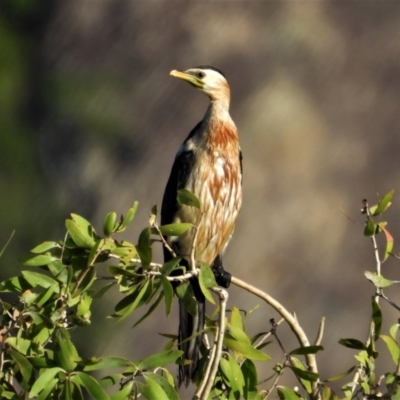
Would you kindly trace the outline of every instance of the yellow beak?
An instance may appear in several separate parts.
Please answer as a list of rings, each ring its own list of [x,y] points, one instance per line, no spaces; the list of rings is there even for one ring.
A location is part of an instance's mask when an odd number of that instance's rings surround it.
[[[191,84],[197,88],[201,88],[203,85],[203,83],[194,76],[185,72],[177,70],[172,70],[170,73],[171,76],[184,80]]]

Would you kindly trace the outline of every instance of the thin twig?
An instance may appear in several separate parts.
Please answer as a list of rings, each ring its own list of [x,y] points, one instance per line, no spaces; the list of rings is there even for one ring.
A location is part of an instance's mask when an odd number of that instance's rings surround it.
[[[226,306],[228,298],[228,292],[221,288],[215,287],[209,289],[218,295],[220,302],[219,321],[216,332],[216,335],[212,352],[207,367],[206,372],[198,390],[197,390],[193,399],[207,400],[213,386],[218,368],[222,353],[222,349],[225,330]]]
[[[305,347],[310,346],[309,340],[301,327],[298,323],[296,318],[284,307],[276,300],[266,293],[243,281],[235,277],[232,277],[231,282],[237,286],[249,292],[263,300],[272,307],[286,320],[301,346]],[[315,354],[307,354],[305,356],[308,369],[312,372],[318,374],[318,371]],[[320,399],[318,391],[319,380],[311,383],[312,389],[311,399]]]
[[[319,346],[321,343],[323,337],[325,322],[325,317],[322,317],[320,323],[318,331],[317,336],[314,343],[315,346]]]
[[[172,255],[173,257],[177,257],[176,253],[174,251],[165,239],[161,232],[157,223],[155,221],[152,225],[157,231],[164,246]]]

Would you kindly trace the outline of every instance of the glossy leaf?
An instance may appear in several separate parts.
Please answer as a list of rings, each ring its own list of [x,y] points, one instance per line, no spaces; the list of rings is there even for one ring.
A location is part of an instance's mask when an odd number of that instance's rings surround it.
[[[374,338],[375,342],[379,338],[382,326],[382,313],[378,303],[376,301],[374,295],[372,298],[372,320],[374,324],[375,327],[374,332]]]
[[[43,266],[48,264],[59,259],[49,254],[35,254],[33,255],[29,255],[25,257],[21,258],[24,265],[34,267]]]
[[[54,358],[60,367],[61,367],[68,372],[74,371],[80,358],[74,345],[71,340],[69,333],[64,327],[59,327],[55,330],[53,339],[54,343]]]
[[[72,375],[71,380],[73,382],[84,387],[88,392],[93,399],[100,400],[109,400],[109,397],[102,387],[100,385],[98,381],[89,375],[84,372],[77,371]]]
[[[397,323],[393,325],[390,328],[390,334],[393,339],[396,340],[398,332],[400,327],[400,323]]]
[[[368,280],[369,280],[378,288],[384,288],[392,285],[393,284],[399,282],[386,279],[381,275],[376,274],[378,273],[367,271],[365,271],[364,274]]]
[[[32,398],[38,395],[46,386],[50,384],[50,383],[57,374],[65,371],[61,368],[57,367],[46,370],[42,373],[36,380],[32,387],[30,392],[29,393],[29,397]]]
[[[240,311],[237,307],[233,307],[231,311],[231,325],[239,328],[242,330],[244,330],[244,326],[242,318]]]
[[[279,386],[277,386],[277,390],[278,396],[280,400],[299,400],[299,398],[295,392],[291,389],[287,387]]]
[[[227,324],[229,331],[230,335],[235,339],[242,342],[246,343],[249,345],[251,345],[251,341],[247,334],[243,331],[240,327],[234,326],[230,323]]]
[[[110,357],[92,358],[87,360],[83,363],[85,364],[84,371],[91,371],[103,369],[121,368],[125,368],[133,366],[133,363],[129,360],[121,357],[109,356]]]
[[[308,370],[304,363],[300,360],[299,359],[292,356],[291,355],[290,361],[291,359],[291,365],[296,368],[304,371],[308,371]],[[304,388],[306,389],[307,393],[311,393],[312,391],[312,389],[310,381],[307,379],[303,379],[299,377],[300,380]]]
[[[179,398],[178,394],[173,385],[167,379],[162,376],[158,374],[146,372],[145,375],[146,383],[148,378],[152,379],[154,381],[161,387],[168,397],[169,400],[179,400]]]
[[[52,241],[45,241],[31,250],[31,252],[37,254],[46,252],[54,248],[57,248],[61,246],[56,242]]]
[[[348,370],[342,373],[336,375],[332,377],[325,380],[327,382],[334,382],[342,379],[351,374],[356,370],[357,366],[353,366]]]
[[[164,390],[163,390],[159,384],[150,378],[145,377],[146,383],[145,385],[141,384],[137,384],[138,389],[141,394],[143,395],[146,400],[169,400],[167,395]]]
[[[190,283],[188,282],[183,282],[177,286],[175,290],[177,295],[182,302],[185,308],[191,315],[195,316],[197,312],[197,303],[195,299],[192,287]]]
[[[165,298],[165,305],[166,315],[167,317],[170,313],[172,306],[173,301],[173,297],[174,295],[172,286],[170,282],[165,276],[161,276],[160,278],[162,283],[164,296]]]
[[[176,257],[163,264],[163,265],[160,270],[161,274],[168,276],[171,274],[171,273],[178,265],[181,260],[181,257]]]
[[[175,363],[176,361],[183,353],[181,350],[167,350],[169,351],[164,351],[160,353],[154,354],[136,363],[135,362],[137,369],[142,370],[146,370],[164,366],[171,363]]]
[[[212,269],[205,264],[203,262],[199,271],[198,278],[200,286],[202,292],[206,298],[210,303],[215,304],[214,298],[212,297],[211,292],[207,289],[212,286],[214,282],[216,287],[217,285],[215,282],[214,276],[212,271],[210,270]]]
[[[130,315],[138,306],[146,300],[144,297],[150,284],[150,279],[147,279],[140,291],[136,291],[132,294],[126,297],[115,306],[116,313],[112,315],[115,317],[119,317],[119,322],[120,322]]]
[[[18,369],[21,373],[23,379],[19,382],[24,390],[29,390],[29,382],[31,379],[33,371],[33,367],[26,357],[18,352],[13,350],[9,350],[9,353],[11,357],[16,364],[18,368]]]
[[[294,372],[296,376],[304,380],[311,382],[315,382],[317,381],[319,377],[318,374],[314,373],[310,371],[306,371],[297,367],[289,366],[290,369]]]
[[[135,201],[132,207],[128,209],[128,210],[123,220],[121,227],[118,228],[118,232],[121,232],[125,230],[131,222],[133,219],[135,215],[139,205],[138,201]]]
[[[143,268],[147,269],[152,260],[152,250],[151,246],[150,237],[151,232],[150,228],[145,228],[141,233],[139,237],[138,244],[136,248],[142,263]]]
[[[11,336],[13,337],[8,337],[5,342],[7,343],[19,352],[24,355],[27,355],[32,345],[32,341],[30,340],[15,336]]]
[[[376,216],[380,215],[381,214],[391,205],[391,201],[394,193],[394,190],[392,190],[383,197],[379,202],[376,209],[374,211],[373,215]]]
[[[132,391],[133,386],[133,382],[129,382],[120,390],[116,393],[110,397],[110,400],[126,400],[131,398],[130,395]]]
[[[109,212],[105,217],[103,223],[103,231],[105,235],[106,236],[110,236],[113,232],[116,224],[117,214],[114,212]]]
[[[245,399],[252,399],[258,393],[257,387],[258,379],[257,370],[254,364],[251,360],[247,359],[242,363],[241,367],[244,383],[243,391],[243,395]]]
[[[244,357],[252,360],[265,361],[270,360],[270,357],[266,354],[254,348],[249,344],[225,337],[223,342],[225,346],[238,353]]]
[[[95,244],[94,233],[95,233],[93,228],[87,220],[80,216],[75,214],[71,214],[72,220],[66,219],[66,227],[68,232],[75,244],[79,247],[87,248],[91,248]]]
[[[338,343],[348,348],[350,348],[360,350],[366,350],[367,352],[367,348],[364,343],[356,339],[350,339],[352,338],[347,339],[340,339]]]
[[[191,192],[185,189],[181,189],[177,191],[177,200],[179,204],[184,205],[191,206],[195,207],[199,209],[201,208],[201,205],[199,199]]]
[[[381,227],[381,228],[385,236],[386,242],[385,251],[383,261],[384,261],[388,258],[390,254],[392,254],[393,249],[394,245],[394,240],[392,236],[388,230],[382,226]]]
[[[153,313],[153,311],[157,308],[161,301],[164,297],[164,293],[162,292],[161,291],[159,295],[157,298],[150,308],[148,310],[132,327],[133,328],[137,326]]]
[[[320,383],[321,393],[321,400],[340,400],[340,399],[333,391],[329,386]]]
[[[319,351],[320,351],[324,350],[323,346],[304,346],[291,351],[289,354],[290,355],[300,355],[315,354]]]
[[[376,226],[372,220],[372,219],[368,217],[368,219],[367,219],[364,231],[364,236],[369,237],[375,236]]]
[[[380,337],[385,343],[396,366],[399,365],[400,357],[400,351],[398,343],[391,337],[385,335],[381,335]]]
[[[157,227],[163,236],[179,236],[185,233],[190,229],[193,228],[193,224],[187,223],[173,223],[175,224],[170,224]],[[151,233],[154,234],[158,234],[158,232],[156,228],[151,228]]]
[[[32,288],[32,287],[28,282],[26,279],[21,276],[17,276],[4,281],[0,282],[0,292],[8,292],[21,293]]]
[[[39,286],[44,288],[48,288],[51,286],[56,286],[58,285],[57,281],[53,278],[47,275],[40,273],[29,271],[22,271],[21,273],[26,280],[33,287]]]

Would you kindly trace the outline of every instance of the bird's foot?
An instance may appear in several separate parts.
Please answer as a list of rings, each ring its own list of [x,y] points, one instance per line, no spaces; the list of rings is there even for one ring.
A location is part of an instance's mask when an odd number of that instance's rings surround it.
[[[232,276],[229,272],[225,271],[221,264],[217,267],[212,269],[216,281],[218,285],[224,288],[228,288],[230,285]]]

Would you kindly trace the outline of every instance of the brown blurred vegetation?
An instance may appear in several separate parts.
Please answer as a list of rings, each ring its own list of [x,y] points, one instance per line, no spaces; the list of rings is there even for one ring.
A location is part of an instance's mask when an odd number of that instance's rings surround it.
[[[0,248],[15,228],[16,233],[0,264],[2,277],[11,276],[21,267],[18,259],[41,241],[61,238],[65,233],[64,220],[71,211],[83,215],[100,228],[103,216],[109,211],[123,212],[137,199],[141,205],[131,241],[145,224],[151,205],[159,204],[177,148],[204,113],[208,100],[192,88],[167,76],[171,69],[207,64],[222,68],[232,87],[232,115],[239,128],[244,159],[244,204],[235,234],[224,259],[227,270],[270,293],[296,314],[312,340],[316,334],[319,319],[326,315],[325,352],[321,357],[323,378],[342,371],[353,363],[352,351],[340,348],[336,341],[341,337],[366,337],[373,287],[363,276],[364,269],[374,270],[372,246],[362,235],[361,199],[368,198],[371,204],[391,189],[395,189],[395,202],[388,214],[390,231],[400,241],[399,153],[400,57],[400,2],[298,2],[292,1],[270,2],[130,1],[98,0],[94,1],[4,0],[0,4]],[[164,319],[162,309],[158,316],[132,332],[130,328],[137,317],[115,329],[103,316],[111,313],[118,294],[112,293],[97,308],[98,319],[80,332],[81,347],[87,346],[87,355],[122,355],[136,359],[162,348],[163,341],[156,332],[176,332],[177,318]],[[276,315],[263,304],[251,320],[253,333],[269,329],[269,319]],[[260,302],[232,287],[230,303],[249,310]],[[398,261],[390,260],[383,269],[387,276],[399,279]],[[386,304],[386,326],[398,317]],[[291,348],[290,333],[282,339]],[[340,208],[356,222],[348,220]]]

